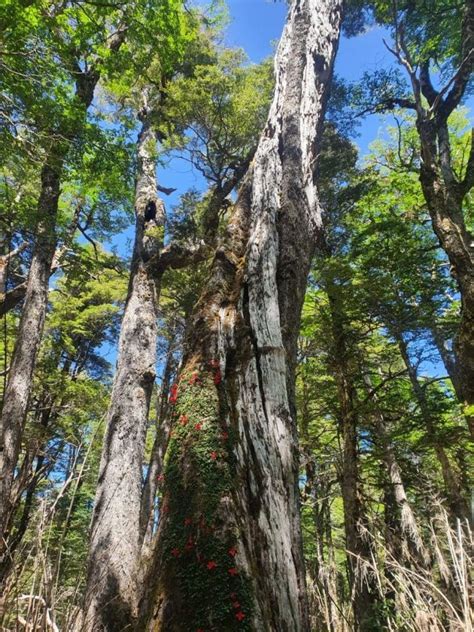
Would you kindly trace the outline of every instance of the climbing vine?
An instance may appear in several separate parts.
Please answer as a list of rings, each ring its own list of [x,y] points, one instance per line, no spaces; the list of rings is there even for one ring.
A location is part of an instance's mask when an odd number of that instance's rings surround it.
[[[175,603],[175,616],[195,632],[250,630],[252,605],[249,580],[239,561],[238,535],[237,526],[229,524],[229,508],[234,469],[232,446],[235,439],[234,432],[227,422],[220,395],[223,387],[219,361],[213,360],[199,370],[185,370],[178,381],[170,390],[170,402],[173,406],[173,428],[167,453],[163,481],[163,539],[165,562],[168,568],[164,575],[173,595],[180,595],[180,604]]]

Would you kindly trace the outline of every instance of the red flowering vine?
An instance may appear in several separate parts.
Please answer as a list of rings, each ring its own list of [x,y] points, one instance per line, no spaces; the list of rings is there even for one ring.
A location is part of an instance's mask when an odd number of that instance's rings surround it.
[[[212,451],[210,454],[211,461],[212,460],[216,460],[218,457],[218,453],[216,451]]]
[[[180,550],[177,548],[173,548],[171,552],[171,553],[175,558],[179,557],[180,553]]]
[[[202,428],[202,424],[200,423],[196,423],[194,427],[197,431],[200,431]]]
[[[219,368],[217,370],[214,375],[214,383],[216,386],[220,384],[222,380],[222,376]]]
[[[195,371],[189,380],[189,384],[192,385],[197,384],[195,383],[199,382],[199,375],[197,371]]]
[[[179,421],[183,426],[187,425],[189,419],[187,415],[184,414],[180,416]]]
[[[213,560],[210,560],[209,562],[208,560],[207,567],[210,571],[211,570],[215,569],[217,567],[217,563]]]
[[[235,618],[240,622],[245,618],[245,614],[244,613],[240,611],[235,614]]]
[[[236,576],[238,573],[238,572],[237,568],[233,567],[228,569],[228,573],[232,576]]]
[[[178,386],[177,384],[173,384],[170,389],[169,403],[172,404],[176,404],[178,397]]]
[[[235,557],[237,553],[237,549],[235,547],[231,547],[228,551],[228,553],[231,557]]]

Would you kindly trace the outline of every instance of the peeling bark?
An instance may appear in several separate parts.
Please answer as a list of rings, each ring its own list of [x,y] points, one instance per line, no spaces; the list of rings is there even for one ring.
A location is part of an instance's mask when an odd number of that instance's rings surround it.
[[[296,632],[308,629],[304,573],[299,518],[298,455],[294,409],[294,369],[300,312],[320,218],[314,172],[323,114],[339,32],[342,3],[332,0],[294,0],[276,57],[276,89],[268,120],[253,161],[242,186],[223,244],[217,249],[210,276],[193,315],[188,333],[180,381],[176,386],[177,416],[165,475],[172,481],[166,489],[155,560],[148,581],[153,588],[143,601],[139,629],[187,630],[190,623],[210,629],[236,630],[240,618],[248,629]],[[210,497],[205,477],[213,477],[221,470],[219,500]],[[209,560],[215,584],[210,584],[199,551],[210,550],[219,563]],[[223,602],[222,593],[234,586],[242,612]],[[183,511],[192,537],[192,552],[177,548],[187,532],[182,527]],[[208,468],[203,448],[218,441],[223,431],[232,441],[210,452]],[[193,376],[208,390],[205,423],[200,424],[204,403]],[[199,521],[205,512],[211,533],[206,541]],[[204,578],[190,589],[186,573]],[[211,366],[216,386],[210,385]],[[175,498],[181,492],[181,505]]]

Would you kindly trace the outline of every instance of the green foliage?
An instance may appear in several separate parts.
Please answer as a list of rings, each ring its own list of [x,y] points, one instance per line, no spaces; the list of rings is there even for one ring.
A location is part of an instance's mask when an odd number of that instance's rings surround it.
[[[174,586],[182,600],[178,619],[184,623],[191,621],[196,627],[232,630],[249,630],[252,611],[249,581],[241,569],[236,569],[234,558],[240,554],[236,546],[239,527],[229,528],[227,511],[233,476],[232,429],[223,421],[219,395],[220,374],[219,363],[215,362],[199,371],[185,371],[171,390],[170,402],[174,407],[173,432],[166,456],[162,513],[164,534],[163,541],[166,570],[164,583],[169,588]]]

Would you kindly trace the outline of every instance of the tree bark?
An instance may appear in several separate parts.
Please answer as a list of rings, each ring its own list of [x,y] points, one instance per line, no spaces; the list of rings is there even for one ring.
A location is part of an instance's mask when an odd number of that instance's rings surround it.
[[[457,375],[462,402],[466,408],[466,416],[472,437],[474,437],[474,351],[474,237],[467,228],[463,210],[464,200],[474,184],[474,129],[472,133],[471,149],[464,176],[461,180],[453,167],[448,119],[461,102],[469,83],[474,65],[474,0],[464,0],[459,14],[462,18],[460,49],[458,53],[459,64],[452,77],[440,91],[434,88],[430,76],[430,57],[415,68],[405,42],[403,23],[399,23],[399,17],[396,7],[394,12],[395,44],[394,54],[408,72],[415,102],[409,102],[409,106],[416,111],[416,125],[421,147],[420,182],[430,215],[433,229],[451,264],[451,272],[458,285],[461,297],[461,315],[454,346],[457,366]],[[404,98],[396,102],[407,108]]]
[[[1,430],[2,434],[1,457],[0,542],[6,542],[8,535],[8,528],[11,518],[11,500],[10,496],[31,389],[33,374],[42,334],[48,298],[49,272],[56,245],[55,228],[58,200],[60,192],[60,174],[63,162],[61,158],[59,163],[44,165],[41,176],[41,193],[38,205],[38,214],[41,219],[38,225],[36,243],[28,277],[26,297],[10,367],[1,416]],[[4,546],[0,544],[0,552],[4,554]]]
[[[126,630],[136,614],[138,567],[141,546],[140,527],[140,510],[143,476],[143,459],[150,404],[155,378],[157,331],[157,286],[149,263],[151,256],[162,246],[165,218],[164,206],[157,194],[156,169],[156,135],[146,117],[137,141],[137,168],[135,202],[136,223],[135,238],[128,291],[121,327],[117,365],[112,390],[91,528],[86,596],[85,621],[88,630]]]
[[[0,420],[0,559],[4,556],[10,520],[12,516],[11,490],[32,388],[33,376],[42,335],[48,300],[49,278],[56,246],[56,225],[63,167],[72,141],[80,135],[87,111],[92,101],[99,74],[92,70],[84,73],[80,73],[76,81],[76,94],[77,104],[83,115],[72,127],[62,131],[64,140],[51,149],[41,172],[41,191],[37,208],[38,220],[35,243],[27,282],[25,300],[10,367]]]
[[[217,250],[207,284],[191,319],[179,381],[170,392],[175,411],[173,432],[166,457],[165,487],[156,553],[147,584],[152,588],[143,601],[139,630],[188,630],[190,626],[214,630],[276,630],[296,632],[308,629],[308,624],[299,518],[298,459],[294,402],[294,371],[300,312],[320,218],[314,172],[323,114],[339,32],[342,4],[334,0],[294,0],[276,57],[276,89],[268,120],[253,161],[242,186],[222,245]]]
[[[141,501],[140,524],[140,535],[144,548],[150,547],[154,527],[155,499],[164,467],[164,459],[171,429],[170,406],[168,400],[172,379],[177,367],[174,355],[176,350],[176,340],[172,330],[172,334],[167,351],[166,359],[158,405],[158,412],[155,437],[145,479]]]

